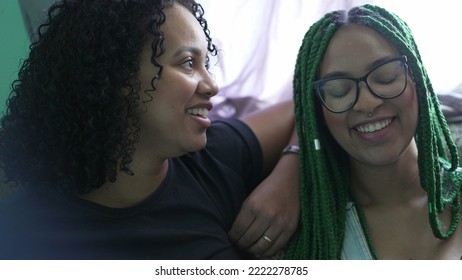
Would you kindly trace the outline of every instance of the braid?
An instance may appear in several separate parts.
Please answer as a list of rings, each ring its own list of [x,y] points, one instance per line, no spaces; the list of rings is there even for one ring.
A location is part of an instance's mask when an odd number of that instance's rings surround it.
[[[397,16],[381,8],[365,4],[364,8],[377,15],[369,21],[369,26],[376,30],[396,46],[400,52],[408,57],[410,66],[416,86],[419,103],[419,121],[416,132],[416,139],[419,152],[418,160],[421,183],[428,195],[429,212],[430,223],[435,236],[442,239],[449,238],[457,227],[460,214],[460,182],[462,178],[462,172],[457,169],[459,161],[457,149],[441,109],[438,97],[434,91],[428,75],[424,66],[417,46],[408,25]],[[448,230],[444,233],[438,216],[449,205],[453,206],[451,222]]]
[[[301,199],[301,223],[298,231],[287,251],[286,258],[309,259],[335,259],[339,258],[343,240],[345,213],[345,208],[347,200],[348,172],[344,171],[347,161],[346,155],[343,162],[338,160],[338,153],[345,154],[341,149],[328,149],[324,147],[319,148],[320,145],[332,146],[337,145],[327,135],[327,128],[316,123],[322,113],[316,102],[312,85],[317,75],[317,67],[322,59],[323,54],[330,40],[337,28],[331,21],[330,17],[339,15],[333,14],[328,14],[309,29],[303,41],[297,60],[294,77],[294,96],[298,135],[301,148],[301,182],[302,186]]]
[[[397,16],[379,7],[367,4],[363,6],[354,8],[348,12],[338,11],[327,14],[310,27],[303,40],[298,54],[293,81],[296,123],[301,151],[300,157],[301,175],[301,218],[299,228],[288,247],[286,257],[290,259],[339,259],[342,250],[346,217],[346,204],[349,198],[350,176],[348,156],[330,134],[326,126],[321,123],[323,117],[320,103],[316,100],[313,84],[317,77],[318,69],[329,42],[338,28],[351,23],[365,25],[375,30],[394,45],[400,53],[407,56],[412,77],[416,85],[419,105],[419,121],[415,135],[418,151],[419,174],[422,186],[428,194],[429,218],[434,235],[442,239],[451,236],[457,227],[460,214],[460,192],[462,181],[462,173],[458,166],[459,161],[457,150],[433,88],[408,25]],[[453,207],[451,223],[447,231],[443,231],[438,215],[449,206]],[[364,217],[361,222],[373,253],[374,250]]]

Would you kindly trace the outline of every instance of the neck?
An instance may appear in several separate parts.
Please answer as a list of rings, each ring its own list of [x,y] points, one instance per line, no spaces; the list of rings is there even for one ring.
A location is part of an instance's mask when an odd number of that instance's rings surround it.
[[[168,159],[158,160],[149,159],[141,153],[135,153],[133,160],[130,166],[131,171],[133,171],[134,175],[130,175],[124,172],[118,172],[116,182],[110,182],[106,181],[102,186],[87,194],[80,196],[83,198],[104,206],[114,208],[123,208],[133,206],[141,202],[154,192],[160,185],[165,178],[168,170]]]
[[[400,157],[400,158],[391,164],[380,166],[373,166],[352,160],[350,161],[352,176],[352,191],[358,203],[365,207],[376,205],[382,205],[405,204],[411,203],[417,199],[426,198],[426,192],[421,188],[417,158],[417,149],[413,141],[410,146]]]

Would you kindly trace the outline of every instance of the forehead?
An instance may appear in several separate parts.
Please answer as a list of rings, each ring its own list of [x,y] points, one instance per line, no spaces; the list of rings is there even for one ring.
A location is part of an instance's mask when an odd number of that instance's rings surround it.
[[[180,45],[185,46],[189,46],[207,48],[207,41],[203,30],[197,19],[195,17],[188,9],[179,4],[175,3],[174,5],[165,9],[166,20],[161,29],[165,36],[165,43],[167,51]]]
[[[329,43],[321,64],[320,71],[320,75],[323,76],[332,72],[342,72],[356,76],[361,75],[370,68],[373,63],[378,60],[387,57],[395,57],[400,54],[393,45],[378,33],[374,30],[368,27],[355,24],[351,24],[340,28],[334,35]]]

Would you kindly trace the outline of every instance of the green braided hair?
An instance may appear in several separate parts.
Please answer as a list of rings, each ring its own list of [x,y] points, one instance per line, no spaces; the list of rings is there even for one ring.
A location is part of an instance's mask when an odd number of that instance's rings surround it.
[[[421,185],[428,195],[429,220],[435,237],[445,239],[452,235],[457,227],[460,214],[460,203],[462,176],[456,147],[427,73],[423,65],[418,49],[408,25],[396,15],[379,7],[369,4],[346,11],[336,11],[327,14],[311,26],[304,38],[298,54],[293,81],[296,123],[301,151],[300,157],[301,173],[301,220],[298,230],[292,239],[286,253],[286,259],[339,259],[342,251],[346,217],[346,205],[350,196],[350,172],[348,155],[336,142],[323,124],[322,108],[314,93],[313,82],[317,79],[318,69],[329,42],[339,28],[347,24],[357,24],[366,26],[376,31],[393,44],[400,53],[407,56],[410,70],[416,85],[419,105],[419,121],[415,135],[418,151],[418,162]],[[449,228],[444,231],[438,215],[444,211],[448,206],[452,207],[452,219]],[[362,224],[367,237],[368,231],[364,218]],[[369,237],[369,247],[375,253]]]

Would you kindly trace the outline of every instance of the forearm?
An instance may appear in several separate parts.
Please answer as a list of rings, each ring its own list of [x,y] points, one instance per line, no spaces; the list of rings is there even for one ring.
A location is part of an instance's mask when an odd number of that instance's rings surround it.
[[[293,101],[289,100],[269,107],[263,110],[251,114],[243,118],[243,121],[252,129],[259,141],[262,149],[263,157],[264,174],[267,175],[271,172],[280,158],[282,150],[289,145],[296,145],[298,143],[295,130],[295,121]]]
[[[297,153],[289,153],[283,154],[279,153],[277,163],[268,176],[260,183],[243,204],[242,208],[230,232],[230,238],[236,243],[238,247],[245,249],[253,254],[264,257],[269,257],[285,247],[298,226],[300,211],[300,186],[299,157]],[[291,138],[286,144],[297,145],[297,136],[294,131]]]

